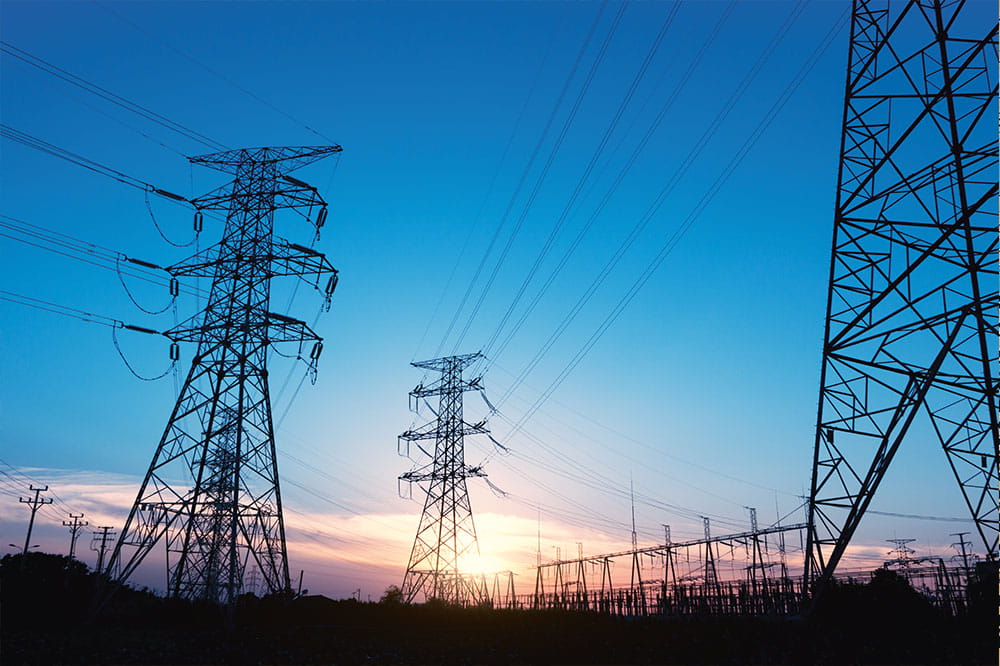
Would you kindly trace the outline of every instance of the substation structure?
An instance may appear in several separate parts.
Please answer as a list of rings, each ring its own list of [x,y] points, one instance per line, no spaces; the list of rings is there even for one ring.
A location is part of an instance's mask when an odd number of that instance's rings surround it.
[[[789,575],[785,549],[786,538],[800,539],[808,526],[804,523],[770,527],[712,537],[705,518],[705,538],[672,543],[668,537],[664,544],[615,552],[546,562],[537,567],[534,594],[517,596],[514,605],[505,607],[590,611],[622,616],[785,616],[799,613],[806,588],[802,575]],[[967,584],[978,572],[967,563],[958,567],[941,557],[886,560],[884,567],[900,575],[933,604],[953,616],[965,611]],[[836,579],[861,584],[872,579],[872,570],[842,571]],[[643,570],[659,569],[661,576],[643,578]],[[619,579],[628,576],[628,584],[614,584],[613,573],[617,569]]]
[[[785,536],[790,533],[798,534],[807,527],[804,523],[761,528],[742,533],[711,536],[709,520],[704,518],[705,538],[676,542],[671,541],[667,527],[664,544],[604,554],[585,556],[570,559],[560,558],[537,566],[534,594],[521,596],[518,601],[527,607],[584,610],[627,616],[712,614],[764,615],[793,613],[800,603],[801,581],[789,576],[785,554]],[[657,567],[662,576],[644,578],[642,571]],[[613,578],[615,568],[619,579],[626,575],[625,566],[628,570],[628,583],[616,585]],[[747,556],[736,565],[737,552]]]
[[[291,591],[267,369],[269,352],[278,342],[299,345],[299,356],[314,370],[322,348],[321,340],[304,321],[270,311],[271,278],[294,275],[331,296],[338,274],[321,252],[280,239],[274,232],[275,211],[292,209],[311,223],[316,233],[326,220],[328,207],[315,188],[287,174],[342,150],[337,146],[241,149],[191,158],[191,162],[234,175],[233,181],[193,201],[198,225],[203,211],[221,211],[227,216],[221,242],[166,269],[174,278],[207,277],[213,281],[204,311],[163,334],[173,341],[198,343],[191,367],[105,571],[119,585],[129,577],[159,541],[165,541],[168,596],[233,604],[242,592],[247,569],[258,570],[266,593]]]

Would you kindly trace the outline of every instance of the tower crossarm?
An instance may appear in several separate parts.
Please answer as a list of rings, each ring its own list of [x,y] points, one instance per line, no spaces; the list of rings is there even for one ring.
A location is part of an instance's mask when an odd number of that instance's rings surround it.
[[[441,372],[452,370],[457,372],[463,369],[476,360],[483,357],[479,351],[474,353],[440,358],[410,363],[414,367]]]
[[[259,338],[264,344],[283,342],[306,342],[310,341],[321,342],[322,338],[317,334],[303,321],[284,315],[265,311],[252,316],[247,316],[242,326],[244,331]],[[191,322],[198,321],[197,317],[163,333],[163,335],[176,342],[192,342],[212,340],[223,343],[227,340],[233,326],[226,322],[191,326]]]
[[[287,243],[275,246],[275,252],[272,256],[271,276],[280,276],[297,275],[304,276],[321,276],[325,274],[337,274],[337,270],[332,266],[325,254],[304,246],[292,243]]]
[[[318,278],[324,275],[337,275],[338,271],[332,266],[325,254],[301,245],[286,242],[273,245],[272,252],[259,254],[254,260],[265,264],[261,273],[269,277],[298,276],[305,278],[310,277]],[[228,265],[233,262],[231,257],[221,258],[218,246],[206,252],[192,256],[164,269],[174,277],[203,277],[212,278],[216,276],[221,265]]]
[[[273,189],[264,191],[256,190],[246,195],[255,197],[266,196],[270,200],[272,209],[322,208],[327,205],[325,201],[313,187],[286,176],[279,180],[275,180]],[[219,211],[227,212],[234,197],[233,190],[236,181],[232,181],[190,201],[198,210]]]
[[[192,163],[227,173],[236,173],[242,165],[251,162],[258,164],[270,164],[283,174],[287,174],[297,169],[333,154],[343,152],[340,145],[322,146],[274,147],[244,148],[197,156],[189,158]]]
[[[418,428],[414,428],[406,431],[398,436],[401,440],[412,441],[437,439],[447,433],[435,421]],[[463,421],[460,428],[452,434],[468,435],[487,434],[489,431],[484,420],[474,424],[469,424]]]
[[[404,481],[413,482],[439,481],[449,479],[455,479],[477,477],[487,477],[487,473],[479,466],[471,466],[465,465],[459,468],[445,471],[423,471],[432,465],[429,465],[423,468],[405,473],[398,478]]]
[[[449,383],[443,378],[429,385],[420,384],[409,393],[411,397],[417,399],[441,395],[447,393],[475,391],[483,390],[482,377],[478,377],[470,380],[460,380]]]

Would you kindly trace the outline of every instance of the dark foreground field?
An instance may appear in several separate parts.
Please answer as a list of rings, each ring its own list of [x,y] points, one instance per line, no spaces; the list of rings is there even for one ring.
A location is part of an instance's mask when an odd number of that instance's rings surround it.
[[[997,664],[997,607],[995,583],[973,590],[975,605],[969,616],[944,618],[896,578],[884,577],[871,584],[834,590],[824,608],[809,620],[725,618],[671,619],[626,619],[557,611],[505,611],[361,603],[312,597],[289,600],[247,598],[229,624],[215,607],[161,599],[140,591],[122,590],[96,620],[87,622],[89,597],[97,578],[82,564],[59,556],[33,554],[22,573],[18,556],[0,559],[2,664],[109,663],[179,664],[336,663],[541,663],[608,664],[628,663],[733,664],[817,663],[834,664],[869,663]]]

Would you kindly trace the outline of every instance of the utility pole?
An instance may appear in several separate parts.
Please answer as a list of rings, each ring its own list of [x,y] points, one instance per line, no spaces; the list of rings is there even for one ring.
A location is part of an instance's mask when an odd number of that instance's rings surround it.
[[[539,609],[544,589],[543,570],[541,564],[541,550],[540,527],[540,509],[537,514],[537,537],[536,560],[536,576],[534,600],[534,608]]]
[[[759,599],[758,590],[758,572],[759,570],[761,586],[765,591],[767,588],[767,583],[766,568],[760,541],[758,521],[756,508],[747,506],[750,518],[752,536],[751,539],[751,554],[750,578],[752,593],[755,600]]]
[[[440,396],[436,420],[417,428],[412,428],[399,436],[401,455],[409,456],[409,443],[427,440],[435,441],[433,460],[402,475],[398,479],[411,483],[427,483],[426,498],[402,586],[403,601],[410,604],[421,592],[427,600],[435,598],[454,603],[478,603],[480,594],[474,585],[469,585],[462,573],[463,559],[471,555],[478,556],[479,549],[466,479],[472,477],[485,477],[486,473],[479,467],[467,466],[464,456],[464,436],[489,433],[484,420],[474,424],[466,423],[463,414],[463,393],[483,390],[480,377],[470,380],[462,379],[462,370],[482,356],[478,353],[411,363],[415,367],[438,372],[441,376],[430,385],[419,384],[409,395],[418,402],[431,396]],[[405,454],[402,449],[402,442],[406,442]]]
[[[674,558],[674,551],[671,533],[671,528],[669,524],[662,524],[664,531],[665,558],[664,567],[664,594],[669,584],[671,586],[671,590],[675,590],[677,582]]]
[[[950,545],[954,548],[954,547],[958,546],[960,550],[960,555],[966,575],[969,573],[969,558],[967,548],[971,543],[965,540],[965,536],[969,534],[969,532],[962,532],[958,533],[953,533],[949,535],[959,537],[959,541]]]
[[[75,554],[75,547],[80,530],[84,527],[88,526],[89,522],[85,521],[81,522],[80,520],[85,514],[76,514],[70,513],[69,516],[71,520],[70,522],[62,521],[63,526],[70,528],[71,538],[71,545],[68,558],[73,559]]]
[[[50,504],[54,501],[50,498],[40,498],[40,493],[48,491],[48,486],[37,488],[29,484],[29,490],[34,492],[34,498],[28,498],[20,497],[19,502],[29,505],[30,511],[30,517],[26,537],[22,554],[22,566],[23,568],[30,545],[31,535],[36,513],[41,506]]]
[[[562,572],[561,546],[554,546],[556,552],[555,559],[555,577],[553,586],[554,588],[554,599],[559,608],[564,608],[563,602],[564,598],[565,584]]]
[[[631,582],[630,587],[634,596],[638,596],[639,604],[633,606],[633,612],[640,612],[644,615],[646,610],[645,605],[645,594],[643,586],[641,570],[641,562],[638,550],[638,546],[635,515],[634,486],[632,476],[630,471],[630,492],[631,514],[631,525],[632,529],[631,534],[632,556]]]
[[[936,443],[942,450],[941,473],[957,482],[988,557],[995,558],[998,550],[998,451],[1000,447],[997,335],[998,284],[997,183],[998,150],[995,119],[997,30],[995,20],[977,20],[977,3],[930,0],[896,3],[889,0],[853,0],[818,409],[814,439],[804,579],[812,608],[835,572],[899,448],[908,444],[911,427],[919,431],[917,445]]]
[[[702,515],[705,542],[704,565],[705,596],[708,601],[709,608],[714,612],[716,603],[721,603],[721,591],[718,580],[715,557],[712,546],[710,523],[710,518]]]
[[[587,608],[588,601],[586,576],[582,542],[576,542],[578,547],[578,558],[577,579],[576,584],[578,599],[583,602],[582,608]]]
[[[108,546],[108,542],[117,535],[110,531],[114,528],[110,526],[101,526],[96,529],[98,530],[93,532],[94,536],[92,540],[91,549],[98,552],[98,559],[96,569],[97,573],[105,573],[104,566],[105,554]]]
[[[240,149],[196,157],[189,161],[235,176],[228,184],[191,201],[199,213],[215,210],[226,215],[221,241],[209,249],[164,269],[175,278],[205,277],[213,281],[204,311],[163,334],[175,343],[190,342],[198,344],[186,379],[109,562],[108,573],[119,584],[126,580],[161,539],[166,547],[168,595],[175,598],[202,599],[229,605],[236,604],[248,563],[257,564],[267,593],[291,592],[268,371],[268,357],[275,345],[293,343],[313,376],[322,348],[321,338],[303,321],[270,310],[272,278],[288,276],[301,279],[325,295],[327,306],[339,276],[323,253],[282,239],[275,232],[275,217],[278,210],[293,210],[311,222],[317,234],[327,218],[326,203],[314,187],[288,174],[342,150],[339,146]]]

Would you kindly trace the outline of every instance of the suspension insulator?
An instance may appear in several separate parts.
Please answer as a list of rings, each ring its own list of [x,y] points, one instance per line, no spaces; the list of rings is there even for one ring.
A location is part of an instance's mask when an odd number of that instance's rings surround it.
[[[170,345],[169,356],[170,360],[175,361],[179,360],[180,356],[180,352],[178,343],[174,342]]]
[[[339,274],[336,272],[329,278],[325,288],[325,294],[327,297],[332,296],[336,288],[339,281]]]
[[[324,206],[319,212],[316,219],[316,228],[318,229],[322,227],[325,223],[327,218],[328,213],[328,209]]]
[[[195,212],[194,217],[194,229],[196,233],[200,233],[203,229],[203,214],[200,210]]]
[[[312,349],[310,353],[310,359],[315,361],[319,359],[323,349],[323,345],[322,341],[318,341],[314,343],[314,344]]]
[[[179,281],[175,278],[171,278],[169,285],[169,292],[172,297],[176,298],[179,294]]]

